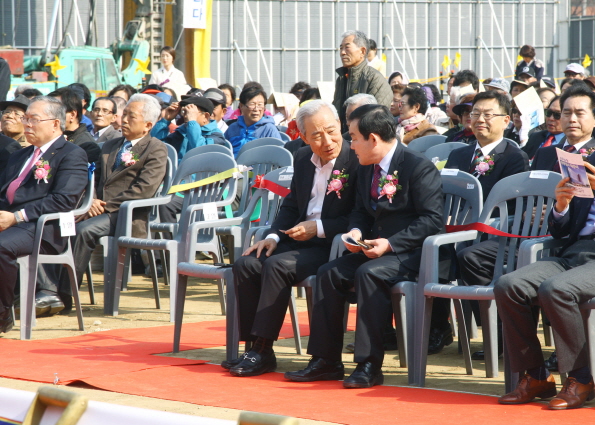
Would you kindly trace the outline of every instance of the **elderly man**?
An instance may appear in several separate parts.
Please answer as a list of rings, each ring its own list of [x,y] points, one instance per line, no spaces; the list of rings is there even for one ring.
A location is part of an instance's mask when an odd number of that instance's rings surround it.
[[[105,97],[101,97],[96,99],[93,103],[90,115],[93,126],[93,130],[91,134],[97,143],[105,142],[122,136],[121,132],[115,129],[111,124],[115,121],[118,110],[117,111],[117,106],[113,99]]]
[[[515,390],[499,398],[499,404],[519,404],[531,402],[535,398],[547,398],[555,396],[549,403],[549,408],[557,410],[577,408],[595,397],[592,373],[589,366],[589,353],[583,318],[579,305],[595,297],[595,285],[592,276],[595,271],[595,205],[592,198],[576,198],[567,177],[556,186],[556,202],[548,219],[549,230],[555,239],[567,238],[562,250],[554,257],[549,257],[505,275],[497,280],[494,287],[495,298],[503,326],[503,330],[511,371],[523,374]],[[567,137],[589,140],[595,124],[595,93],[578,87],[569,89],[561,98],[562,112],[562,123]],[[557,353],[559,372],[569,375],[557,396],[554,378],[545,367],[541,345],[536,333],[537,325],[533,309],[537,303],[551,321]],[[595,187],[593,175],[589,174],[590,186]],[[586,164],[592,174],[595,170],[591,164]],[[594,163],[592,155],[588,161]]]
[[[250,247],[234,265],[234,282],[237,288],[240,316],[240,339],[254,342],[252,349],[239,358],[221,363],[234,376],[255,376],[276,370],[276,358],[272,347],[279,334],[286,312],[292,286],[309,276],[315,274],[320,266],[328,261],[333,236],[347,231],[348,214],[353,208],[355,201],[355,191],[358,162],[348,143],[342,139],[337,111],[334,106],[322,100],[315,100],[300,108],[296,119],[302,138],[308,145],[297,152],[294,164],[295,173],[291,185],[291,192],[285,199],[266,239]],[[330,186],[331,178],[339,182],[338,186]]]
[[[344,104],[346,120],[348,126],[350,122],[350,116],[353,111],[359,107],[364,105],[371,104],[378,104],[376,98],[372,95],[363,93],[359,93],[350,97],[346,100]],[[351,141],[351,137],[348,130],[342,135],[345,140]]]
[[[355,207],[350,215],[347,236],[353,241],[360,241],[365,237],[363,246],[345,242],[345,246],[351,253],[324,265],[318,270],[308,351],[313,356],[306,368],[300,371],[286,373],[285,378],[294,381],[338,380],[344,377],[344,367],[341,358],[343,335],[344,305],[354,287],[357,300],[357,317],[355,355],[356,369],[342,384],[347,388],[366,388],[383,383],[382,365],[384,356],[383,337],[386,322],[391,313],[390,287],[399,281],[415,279],[419,269],[423,241],[428,237],[443,231],[442,215],[443,197],[439,172],[429,159],[397,142],[393,117],[388,108],[382,105],[364,105],[352,112],[349,130],[352,137],[351,148],[355,151],[361,166],[356,184],[357,198]]]
[[[15,153],[5,171],[0,177],[0,267],[3,277],[0,287],[0,332],[8,332],[12,327],[12,319],[10,315],[13,301],[18,269],[16,261],[18,257],[31,254],[36,228],[36,221],[43,214],[59,212],[66,212],[75,208],[87,183],[87,158],[85,152],[77,146],[67,142],[62,135],[65,127],[65,107],[56,99],[45,97],[38,97],[33,100],[20,120],[25,124],[25,133],[28,141],[32,145]],[[40,250],[45,253],[59,253],[64,249],[66,240],[60,237],[60,230],[57,222],[53,222],[44,231]],[[40,164],[48,166],[46,175],[36,171],[44,168]]]
[[[583,80],[586,78],[585,74],[585,70],[583,66],[577,63],[572,63],[568,65],[567,65],[565,69],[564,74],[566,78],[577,79]]]
[[[26,147],[30,145],[27,141],[24,133],[25,127],[21,121],[21,119],[24,115],[26,110],[30,103],[29,99],[23,95],[19,95],[13,101],[8,101],[0,102],[0,110],[2,115],[0,119],[2,133],[1,134],[17,141],[22,147]]]
[[[167,150],[163,142],[150,136],[151,129],[160,116],[161,108],[157,100],[150,95],[134,94],[123,111],[122,122],[122,137],[105,141],[96,170],[96,197],[88,213],[77,219],[74,253],[77,278],[80,283],[92,253],[100,237],[114,235],[120,206],[124,201],[151,198],[162,183],[166,171],[167,157]],[[140,209],[133,214],[132,237],[146,237],[146,221],[148,217],[148,210]],[[61,287],[64,294],[68,291],[63,272]],[[96,101],[94,108],[99,107]]]
[[[338,77],[336,81],[333,105],[339,110],[342,126],[342,132],[347,132],[348,128],[346,120],[346,113],[344,107],[345,100],[356,94],[368,93],[374,96],[379,104],[389,107],[392,100],[392,92],[388,83],[381,73],[372,67],[368,66],[366,59],[369,47],[369,42],[366,34],[360,31],[351,30],[346,32],[342,36],[342,41],[340,47],[340,55],[343,66],[336,70]]]

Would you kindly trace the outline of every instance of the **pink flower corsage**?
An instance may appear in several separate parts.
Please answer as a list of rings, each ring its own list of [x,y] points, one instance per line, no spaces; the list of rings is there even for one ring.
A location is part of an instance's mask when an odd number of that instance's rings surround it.
[[[133,153],[129,151],[127,152],[122,153],[121,160],[121,165],[123,165],[127,167],[135,164],[139,159],[137,155]]]
[[[37,179],[37,185],[42,179],[46,183],[48,183],[48,180],[51,176],[51,168],[48,161],[42,160],[41,159],[35,162],[34,178]]]
[[[379,199],[383,196],[386,196],[390,203],[392,203],[392,199],[396,193],[398,191],[402,189],[402,186],[397,183],[399,183],[398,176],[398,172],[394,171],[393,175],[387,174],[387,177],[382,177],[379,181],[379,186],[381,189]]]
[[[477,173],[477,176],[490,174],[489,173],[493,170],[494,166],[494,162],[493,158],[489,155],[485,155],[483,159],[479,160],[479,161],[475,168],[475,172]]]
[[[584,149],[586,148],[581,148],[579,151],[580,154],[585,158],[589,157],[594,151],[595,153],[595,147],[591,147],[593,148]]]
[[[348,182],[349,174],[345,174],[345,169],[341,170],[343,171],[335,170],[333,171],[327,185],[327,196],[332,192],[336,193],[338,198],[341,199],[341,192],[348,186]]]

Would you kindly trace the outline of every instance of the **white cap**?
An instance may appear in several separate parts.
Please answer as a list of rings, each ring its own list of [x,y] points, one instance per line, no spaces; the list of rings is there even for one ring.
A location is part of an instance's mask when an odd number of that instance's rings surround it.
[[[577,63],[572,63],[568,65],[567,66],[564,72],[565,72],[569,71],[574,73],[579,74],[585,75],[585,71],[584,67]]]

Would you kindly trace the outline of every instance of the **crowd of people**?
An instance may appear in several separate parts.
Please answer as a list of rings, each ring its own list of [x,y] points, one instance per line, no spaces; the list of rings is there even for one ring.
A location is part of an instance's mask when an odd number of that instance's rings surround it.
[[[166,175],[167,144],[176,149],[180,163],[191,149],[212,143],[231,147],[235,157],[246,143],[265,137],[290,140],[284,145],[294,156],[294,174],[290,190],[264,239],[251,246],[232,264],[239,305],[240,337],[251,348],[240,357],[221,363],[234,376],[257,376],[277,369],[273,345],[279,335],[293,286],[310,275],[316,275],[308,353],[313,356],[305,369],[284,374],[290,381],[342,380],[345,388],[366,388],[383,383],[382,365],[385,352],[397,342],[392,324],[391,285],[418,278],[423,240],[444,231],[441,173],[433,162],[407,145],[424,136],[443,134],[446,143],[457,142],[464,144],[450,153],[444,167],[475,175],[481,184],[485,201],[496,183],[509,176],[529,170],[559,172],[556,149],[584,156],[589,171],[594,173],[595,81],[580,64],[569,63],[560,84],[547,75],[532,46],[523,46],[512,83],[501,76],[482,80],[471,70],[462,70],[449,77],[446,86],[447,102],[437,85],[411,82],[403,70],[386,76],[386,66],[376,53],[376,44],[360,31],[347,31],[342,36],[334,99],[323,100],[317,88],[298,81],[287,94],[268,96],[261,83],[248,81],[239,94],[229,83],[204,90],[188,86],[183,73],[174,67],[175,49],[165,46],[161,53],[162,66],[139,92],[126,84],[114,87],[106,97],[94,98],[82,83],[63,87],[45,96],[31,87],[17,87],[14,100],[0,102],[0,268],[6,276],[0,286],[0,333],[12,330],[19,256],[30,254],[37,220],[42,214],[74,210],[86,187],[89,163],[95,163],[95,195],[89,212],[76,218],[76,234],[73,238],[76,275],[79,284],[100,237],[114,234],[122,202],[153,197]],[[578,306],[595,296],[589,270],[595,267],[595,205],[592,199],[576,197],[564,178],[555,190],[556,205],[547,219],[552,236],[568,241],[559,254],[502,276],[493,284],[503,332],[499,333],[500,354],[506,345],[512,370],[522,376],[515,389],[498,400],[504,404],[518,404],[551,397],[550,409],[578,408],[595,396],[586,336]],[[488,240],[444,253],[439,269],[444,283],[457,279],[461,285],[491,285],[499,242]],[[68,274],[59,266],[44,265],[40,266],[35,303],[37,316],[68,312],[73,308]],[[449,300],[437,299],[433,307],[428,354],[437,353],[453,342]],[[354,350],[355,371],[346,379],[342,360],[345,302],[358,304]],[[546,123],[528,130],[514,97],[534,88],[542,103]],[[546,313],[554,332],[557,354],[545,360],[536,333],[535,305]],[[47,226],[41,246],[42,253],[61,253],[66,243],[57,224]],[[183,203],[176,195],[159,210],[162,222],[175,222]],[[135,210],[132,237],[146,237],[148,209]],[[343,234],[347,254],[328,262],[331,245],[335,236]],[[550,369],[569,375],[558,393]],[[483,352],[475,352],[474,358],[483,359]],[[588,176],[595,189],[595,176]]]

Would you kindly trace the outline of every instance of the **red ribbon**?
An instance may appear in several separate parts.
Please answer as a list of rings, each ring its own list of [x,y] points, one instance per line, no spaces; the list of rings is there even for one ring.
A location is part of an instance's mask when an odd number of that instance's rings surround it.
[[[266,189],[275,194],[280,196],[285,197],[290,193],[290,189],[289,189],[278,184],[268,180],[262,179],[260,186],[260,188],[262,188]]]
[[[447,233],[451,233],[461,231],[472,230],[481,231],[481,232],[497,236],[507,237],[522,238],[530,238],[547,237],[551,235],[524,236],[518,235],[503,232],[488,225],[483,223],[476,222],[464,225],[446,225],[445,227]]]
[[[265,174],[258,174],[254,179],[253,188],[261,188],[262,183],[264,175]]]

